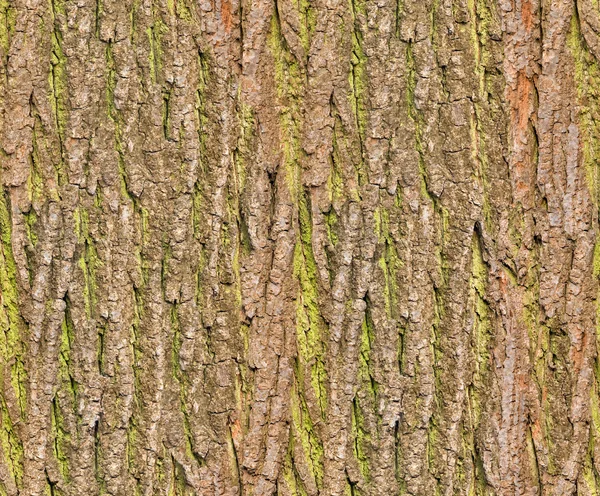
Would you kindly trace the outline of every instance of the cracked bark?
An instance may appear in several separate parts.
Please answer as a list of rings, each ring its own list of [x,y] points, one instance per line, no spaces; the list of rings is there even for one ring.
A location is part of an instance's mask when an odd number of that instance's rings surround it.
[[[0,0],[0,494],[9,495],[424,495],[595,495],[600,493],[600,417],[597,308],[600,251],[597,247],[600,139],[600,10],[596,0],[328,0],[45,0]]]

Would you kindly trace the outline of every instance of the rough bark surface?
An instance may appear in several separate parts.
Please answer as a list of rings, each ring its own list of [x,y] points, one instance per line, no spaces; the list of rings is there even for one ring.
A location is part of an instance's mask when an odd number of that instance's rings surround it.
[[[306,496],[413,495],[600,495],[600,417],[597,306],[600,248],[597,243],[600,182],[600,5],[593,0],[0,0],[0,494],[9,496],[168,495]]]

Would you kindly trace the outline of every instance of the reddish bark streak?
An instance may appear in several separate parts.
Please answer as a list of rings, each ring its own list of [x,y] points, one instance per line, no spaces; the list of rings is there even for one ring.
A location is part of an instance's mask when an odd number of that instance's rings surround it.
[[[532,8],[531,0],[522,0],[521,9],[522,21],[524,25],[526,30],[529,32],[533,26],[534,20]]]
[[[532,113],[532,94],[533,82],[529,79],[524,71],[520,71],[517,78],[516,99],[515,111],[516,115],[514,120],[517,122],[517,129],[521,131],[525,130],[530,120],[530,117]]]
[[[221,18],[226,31],[228,33],[230,32],[233,23],[232,6],[230,0],[221,0]]]

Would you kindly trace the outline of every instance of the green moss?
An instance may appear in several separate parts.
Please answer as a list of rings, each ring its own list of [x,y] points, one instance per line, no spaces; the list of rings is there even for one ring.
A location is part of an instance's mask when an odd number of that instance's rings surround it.
[[[0,0],[0,54],[4,62],[7,60],[11,39],[15,32],[16,26],[16,8],[12,6],[10,0]]]
[[[358,160],[354,160],[358,185],[362,186],[368,183],[368,174],[365,165],[365,153],[364,144],[366,137],[366,131],[368,123],[368,105],[367,98],[368,90],[367,67],[368,59],[363,49],[363,33],[361,27],[366,18],[366,2],[362,0],[350,0],[350,9],[352,16],[352,50],[350,58],[350,70],[348,74],[348,79],[350,91],[349,100],[355,119],[356,130],[358,135]]]
[[[284,460],[282,474],[283,472],[283,479],[285,482],[287,491],[290,496],[309,496],[294,464],[293,456],[294,444],[294,437],[290,435],[290,441],[288,447],[288,451]]]
[[[551,401],[552,398],[548,395],[542,401],[543,418],[542,427],[544,434],[547,453],[551,454],[555,452],[555,444],[551,435],[554,427],[553,422],[553,415]],[[555,460],[553,456],[548,456],[547,461],[547,472],[552,475],[556,475],[558,472]]]
[[[106,480],[103,473],[103,467],[101,461],[102,461],[103,453],[100,443],[100,421],[96,420],[93,431],[94,443],[94,475],[96,480],[98,484],[98,496],[103,496],[106,492]]]
[[[122,118],[115,105],[116,71],[115,58],[114,60],[112,41],[109,41],[106,46],[105,58],[106,62],[106,71],[105,75],[106,83],[106,93],[105,98],[108,115],[114,126],[114,130],[115,150],[118,155],[118,165],[121,191],[121,195],[129,200],[137,206],[137,203],[129,191],[127,184],[128,180],[125,162],[125,154],[122,135]]]
[[[392,271],[388,265],[385,254],[378,259],[378,265],[382,272],[384,276],[385,288],[384,286],[385,304],[386,313],[390,318],[396,307],[392,304],[396,299],[395,295],[396,293],[394,289],[396,285],[394,277]]]
[[[469,300],[472,306],[473,326],[471,333],[471,344],[474,355],[474,369],[472,381],[468,388],[468,392],[470,416],[470,433],[478,430],[482,418],[482,406],[485,402],[486,380],[490,365],[490,344],[493,333],[490,317],[490,312],[486,297],[488,281],[488,270],[482,255],[479,237],[475,232],[472,241],[472,261],[471,276],[469,282]],[[468,450],[476,465],[473,474],[475,481],[473,491],[477,487],[479,491],[473,494],[484,494],[485,482],[483,468],[477,465],[482,463],[473,439],[468,443]]]
[[[237,451],[235,443],[233,437],[233,433],[230,425],[227,431],[227,443],[229,455],[231,462],[231,474],[232,480],[236,482],[238,486],[240,496],[241,496],[243,492],[242,483],[242,477],[239,457]]]
[[[490,359],[490,352],[489,348],[492,332],[488,304],[486,300],[486,292],[488,280],[488,271],[482,255],[479,237],[475,235],[472,242],[472,269],[469,287],[470,287],[470,296],[474,306],[473,311],[474,322],[473,325],[473,343],[476,356],[476,375],[479,383],[488,370]]]
[[[275,80],[280,108],[280,124],[281,140],[288,187],[293,200],[298,206],[298,221],[301,240],[297,243],[294,255],[294,274],[300,283],[300,292],[297,304],[296,320],[297,326],[297,340],[303,363],[310,369],[312,386],[318,399],[323,416],[326,407],[325,372],[323,335],[326,331],[326,325],[321,315],[319,307],[317,269],[312,247],[312,221],[308,196],[302,190],[300,186],[301,165],[300,161],[302,154],[300,144],[300,107],[303,90],[302,86],[303,74],[298,62],[291,54],[282,36],[278,16],[273,15],[269,37],[269,45],[275,61]]]
[[[185,436],[185,449],[187,458],[191,461],[195,461],[199,466],[204,466],[205,462],[201,455],[197,452],[194,446],[194,439],[192,433],[190,424],[189,415],[183,399],[183,394],[181,397],[181,407],[183,414],[183,424]]]
[[[590,403],[592,424],[592,431],[594,435],[600,439],[600,400],[598,388],[598,383],[595,381],[592,388],[590,390],[590,395],[591,399]]]
[[[360,382],[361,390],[367,393],[365,399],[369,405],[375,405],[377,401],[377,396],[378,386],[374,378],[371,363],[371,354],[372,346],[375,337],[374,326],[368,305],[362,327],[359,355],[358,377]],[[365,422],[361,405],[362,400],[356,395],[353,400],[352,419],[353,451],[364,481],[368,481],[370,472],[369,463],[369,459],[367,453],[371,444],[371,434],[365,429]]]
[[[31,209],[30,211],[24,214],[25,218],[25,225],[26,229],[27,237],[32,246],[35,247],[37,243],[38,239],[35,229],[35,226],[37,222],[37,215],[35,210]]]
[[[183,420],[183,427],[185,435],[185,449],[187,457],[191,461],[196,461],[200,466],[204,466],[204,459],[197,452],[194,447],[194,443],[187,405],[187,378],[180,365],[180,352],[182,345],[181,327],[179,317],[177,304],[172,304],[170,314],[170,325],[173,338],[171,346],[171,362],[173,378],[179,386],[179,405]]]
[[[479,67],[488,67],[490,63],[494,65],[494,56],[489,47],[491,38],[490,33],[491,28],[499,23],[499,20],[495,18],[495,15],[487,0],[469,0],[468,8],[471,15],[472,42],[479,44],[479,50],[475,53]],[[485,74],[480,74],[480,81],[485,82]],[[483,89],[480,85],[482,91]]]
[[[140,223],[141,239],[142,245],[146,245],[149,241],[150,237],[149,226],[149,214],[148,210],[140,205],[137,205],[140,219]]]
[[[598,207],[598,195],[600,194],[599,179],[600,141],[600,107],[598,103],[600,95],[600,66],[595,57],[591,54],[586,46],[581,33],[579,20],[576,8],[571,21],[571,27],[568,37],[567,44],[573,56],[575,70],[574,79],[579,107],[580,130],[582,134],[583,163],[585,167],[588,184],[594,203]]]
[[[583,162],[585,166],[587,181],[594,204],[598,209],[600,191],[598,162],[600,157],[600,107],[597,100],[600,95],[600,67],[596,58],[589,52],[582,35],[577,10],[575,9],[567,42],[574,59],[574,79],[579,107],[579,119],[582,136]],[[584,479],[591,494],[599,494],[600,478],[592,462],[591,457],[594,449],[593,445],[600,436],[600,409],[598,401],[598,382],[600,378],[600,362],[596,359],[596,376],[591,393],[592,434],[590,438],[590,446],[583,471]],[[593,265],[593,273],[596,278],[600,277],[600,244],[597,240],[594,250]],[[600,323],[596,332],[600,336]],[[600,315],[598,309],[596,315]]]
[[[134,384],[133,393],[133,411],[129,419],[126,431],[126,456],[129,473],[135,475],[137,468],[136,462],[137,456],[136,452],[140,447],[139,430],[137,414],[142,408],[142,399],[139,394],[142,390],[142,373],[141,369],[142,359],[142,351],[140,345],[140,324],[143,310],[139,302],[139,291],[134,291],[136,302],[134,309],[134,320],[130,330],[131,336],[129,340],[131,349]],[[119,397],[117,401],[116,409],[118,410],[118,405]],[[139,491],[138,487],[135,491]]]
[[[404,0],[396,0],[395,17],[395,25],[394,34],[396,38],[400,38],[401,34],[400,32],[403,14],[404,12]]]
[[[540,485],[540,476],[537,455],[532,435],[531,429],[530,425],[527,430],[527,435],[526,439],[527,443],[527,451],[529,458],[530,462],[531,474],[531,480],[537,484],[538,488],[538,494],[542,494],[542,489]]]
[[[151,26],[147,28],[146,32],[148,37],[150,50],[149,54],[150,74],[152,83],[158,82],[162,67],[162,62],[164,55],[162,45],[162,38],[165,33],[168,32],[168,28],[161,19],[154,18],[154,21]]]
[[[49,0],[50,2],[50,6],[52,13],[53,17],[53,21],[56,21],[56,17],[60,15],[61,16],[65,16],[66,14],[66,0]]]
[[[364,428],[364,418],[357,398],[355,397],[353,401],[351,416],[351,425],[352,435],[354,440],[353,445],[353,452],[358,464],[362,476],[365,481],[369,480],[370,471],[368,458],[365,452],[365,447],[370,441],[370,435]]]
[[[96,38],[100,38],[100,25],[103,12],[103,4],[102,0],[96,0],[95,3],[95,36]]]
[[[337,126],[334,125],[332,146],[331,167],[330,175],[328,177],[328,189],[330,201],[334,203],[343,199],[343,195],[344,189],[343,180],[340,168],[341,160],[337,134]]]
[[[489,9],[486,4],[485,0],[468,0],[467,4],[470,20],[470,34],[473,53],[475,73],[478,79],[478,98],[473,100],[473,106],[474,112],[471,113],[470,120],[471,150],[471,160],[476,166],[476,179],[480,182],[483,192],[483,211],[486,227],[493,230],[493,222],[492,209],[488,195],[490,188],[487,178],[488,158],[486,151],[485,133],[483,128],[482,119],[485,111],[481,106],[480,101],[487,101],[488,95],[485,66],[490,56],[489,51],[486,47],[489,41],[489,27],[492,22],[492,18]]]
[[[427,430],[427,442],[426,446],[427,458],[427,462],[430,473],[436,473],[436,462],[438,458],[436,455],[436,446],[439,441],[439,430],[434,417],[430,417],[429,424]],[[439,478],[436,482],[436,486],[433,495],[436,496],[440,495]]]
[[[182,345],[182,341],[179,318],[176,304],[171,305],[170,318],[170,325],[173,338],[171,347],[172,351],[172,373],[174,378],[179,382],[182,378],[182,372],[179,360],[180,352]]]
[[[96,297],[96,287],[95,283],[94,270],[89,267],[85,254],[82,254],[78,261],[78,265],[83,274],[84,280],[84,292],[85,308],[87,317],[91,318],[95,307]]]
[[[164,462],[166,450],[163,446],[162,453],[157,457],[156,462],[156,473],[157,473],[156,477],[157,481],[161,484],[163,483],[166,477]]]
[[[252,108],[239,101],[238,104],[238,117],[240,124],[240,131],[236,148],[234,152],[234,160],[236,176],[236,186],[238,194],[244,191],[247,178],[246,161],[250,154],[250,152],[255,135],[255,120]]]
[[[600,496],[600,475],[595,467],[594,459],[595,445],[600,437],[600,404],[598,392],[598,385],[595,381],[590,391],[591,424],[590,433],[590,437],[587,454],[584,461],[582,474],[588,490],[591,496]]]
[[[74,337],[74,326],[71,317],[68,302],[65,317],[61,326],[61,339],[59,353],[59,376],[63,383],[67,384],[67,389],[74,402],[76,397],[78,388],[72,372],[71,357],[71,350]]]
[[[83,249],[78,261],[78,265],[82,272],[84,280],[84,295],[86,314],[89,318],[92,316],[97,305],[97,289],[96,274],[99,267],[103,265],[102,261],[99,258],[96,250],[94,241],[89,230],[89,213],[85,208],[78,207],[74,212],[75,229],[79,242],[83,244]]]
[[[197,62],[198,77],[197,82],[195,112],[197,124],[198,140],[201,158],[201,166],[205,171],[206,165],[206,138],[208,134],[206,130],[209,120],[207,112],[206,93],[208,84],[210,83],[210,74],[209,61],[207,55],[199,50]]]
[[[302,154],[300,143],[300,107],[303,88],[302,82],[304,75],[300,66],[289,50],[282,35],[278,15],[274,14],[272,18],[268,42],[269,47],[274,58],[275,78],[275,84],[280,107],[279,117],[280,123],[280,139],[288,187],[293,199],[298,200],[301,168],[300,161]]]
[[[316,29],[317,19],[317,14],[316,9],[312,7],[310,0],[298,0],[298,11],[300,19],[299,34],[302,45],[308,57],[309,49],[310,51],[311,38]]]
[[[135,417],[131,416],[127,427],[126,434],[126,457],[128,466],[130,473],[134,470],[135,466],[135,461],[136,455],[135,453],[138,435],[138,431]]]
[[[359,378],[363,383],[367,385],[367,390],[372,400],[375,400],[378,388],[374,378],[373,372],[371,368],[370,356],[375,336],[374,326],[368,306],[361,328],[361,338],[359,360]]]
[[[589,448],[583,465],[582,474],[583,480],[585,481],[587,492],[583,494],[587,494],[590,496],[600,496],[600,475],[595,468],[594,463],[592,456],[593,445],[592,443],[592,448]]]
[[[536,269],[534,265],[528,272],[528,280],[525,282],[526,286],[525,294],[523,300],[524,305],[523,316],[523,320],[528,331],[531,342],[531,349],[536,350],[540,344],[545,352],[547,347],[549,327],[541,324],[540,320],[539,293],[539,281]],[[537,360],[536,371],[541,372],[540,368],[545,367],[545,357]]]
[[[471,248],[471,274],[469,280],[469,302],[472,319],[471,346],[474,367],[472,381],[467,388],[468,406],[469,410],[468,425],[463,426],[461,436],[464,455],[471,459],[474,465],[470,494],[484,494],[486,485],[482,464],[472,433],[477,431],[482,419],[482,406],[485,402],[486,383],[490,365],[490,345],[493,333],[489,307],[486,297],[488,282],[488,269],[483,257],[480,236],[474,231]],[[435,364],[443,358],[439,342],[444,328],[440,326],[444,311],[443,292],[438,288],[435,292],[435,314],[433,327],[432,351]],[[435,416],[431,417],[428,429],[428,458],[430,469],[435,473],[438,469],[439,429]],[[457,477],[466,480],[467,475],[463,461],[457,469]],[[441,374],[435,370],[436,389],[443,387]],[[448,284],[447,275],[443,279],[444,286]],[[436,494],[441,494],[439,485],[436,489]]]
[[[129,12],[130,25],[130,29],[129,38],[132,45],[135,45],[136,25],[136,17],[139,6],[139,0],[133,0],[131,3],[131,9]],[[97,28],[96,35],[98,38],[98,30]],[[98,28],[98,23],[96,27]]]
[[[53,440],[53,454],[58,463],[59,470],[64,482],[69,481],[69,464],[68,459],[65,453],[65,447],[69,441],[70,436],[64,429],[64,420],[56,397],[52,400],[51,413],[51,433]]]
[[[473,52],[475,65],[475,71],[479,79],[480,85],[480,93],[482,93],[484,81],[484,71],[481,65],[481,50],[482,52],[480,33],[478,23],[479,19],[477,10],[478,10],[477,0],[467,0],[467,8],[469,13],[470,21],[469,25],[470,27],[470,32],[471,44],[473,48]]]
[[[335,247],[339,241],[337,233],[338,218],[337,214],[332,207],[325,215],[326,224],[327,232],[328,239],[331,246]]]
[[[407,43],[406,56],[407,80],[406,96],[408,112],[409,118],[413,121],[415,128],[415,148],[419,156],[419,169],[421,181],[421,193],[424,198],[428,198],[435,204],[435,198],[430,194],[427,184],[427,173],[425,163],[425,148],[423,142],[423,118],[422,114],[417,108],[415,102],[415,92],[417,79],[416,66],[413,50],[412,42]]]
[[[415,93],[417,78],[417,76],[413,51],[413,46],[412,42],[408,42],[406,46],[405,62],[406,70],[406,102],[409,116],[417,126],[419,114],[415,104]],[[417,142],[417,146],[421,145]]]
[[[365,136],[367,124],[367,104],[366,100],[367,92],[367,75],[366,73],[368,60],[362,48],[363,40],[362,32],[359,28],[360,19],[366,15],[366,3],[362,0],[351,0],[351,9],[353,16],[352,48],[351,61],[351,69],[349,73],[349,84],[351,91],[350,101],[356,120],[356,124],[360,139],[362,152]],[[366,178],[361,177],[362,181]]]
[[[161,261],[161,287],[163,298],[166,302],[166,283],[169,270],[169,263],[172,257],[172,249],[170,245],[167,240],[163,239],[163,255]]]
[[[23,469],[23,457],[24,453],[22,443],[14,428],[14,425],[9,413],[5,399],[2,397],[0,400],[0,415],[2,423],[0,427],[0,444],[3,450],[4,460],[9,471],[9,475],[13,480],[18,488],[22,488],[24,474]]]
[[[299,393],[298,385],[294,384],[291,396],[291,408],[294,431],[298,436],[302,447],[306,463],[309,468],[318,488],[322,490],[324,477],[323,464],[323,459],[324,453],[323,446],[315,430],[313,422],[308,411],[307,405]],[[300,371],[299,375],[302,375]]]
[[[0,237],[1,241],[0,258],[0,283],[2,307],[2,317],[3,329],[1,346],[4,353],[5,363],[10,364],[11,374],[11,383],[19,402],[22,417],[24,417],[26,408],[26,393],[25,386],[27,382],[27,376],[24,364],[24,345],[26,325],[21,316],[19,305],[19,297],[17,279],[17,269],[13,254],[11,237],[12,225],[8,205],[10,204],[8,198],[4,197],[0,201]]]
[[[319,300],[317,268],[312,247],[312,223],[307,196],[301,195],[299,203],[300,241],[296,246],[294,254],[294,274],[300,283],[300,292],[297,302],[296,325],[298,348],[304,364],[309,367],[311,374],[311,383],[320,404],[322,415],[325,415],[326,401],[326,382],[325,353],[324,343],[327,326],[321,314]]]
[[[43,198],[44,184],[43,178],[40,172],[39,163],[40,165],[40,158],[37,140],[37,126],[34,126],[32,140],[32,152],[30,158],[30,173],[27,180],[27,186],[29,197],[32,202],[36,203]]]
[[[592,425],[590,430],[592,435],[589,437],[595,441],[600,438],[600,402],[598,394],[598,385],[596,382],[590,390],[590,405]]]
[[[61,161],[63,153],[63,146],[67,126],[68,112],[67,68],[67,59],[62,48],[62,33],[58,26],[58,20],[56,16],[65,14],[64,3],[56,0],[51,0],[54,28],[51,35],[52,48],[50,61],[51,65],[48,77],[50,92],[49,98],[55,119],[55,123],[59,138],[61,150]],[[63,184],[64,180],[62,170],[59,170],[59,184]]]
[[[231,217],[237,224],[238,229],[235,231],[237,235],[237,242],[234,243],[234,248],[231,263],[231,270],[233,274],[234,282],[231,289],[232,289],[235,295],[235,302],[236,308],[242,308],[243,303],[242,298],[241,269],[240,257],[241,253],[248,253],[251,249],[250,239],[246,224],[240,214],[239,206],[236,204],[236,208],[231,213]],[[239,202],[239,197],[235,197],[235,202]]]
[[[395,241],[392,236],[390,230],[390,211],[383,207],[378,207],[374,213],[374,231],[378,237],[379,243],[383,244],[383,249],[378,264],[384,275],[385,289],[385,299],[386,315],[390,318],[395,318],[399,306],[397,296],[399,292],[397,281],[397,275],[399,270],[403,265],[398,255]]]
[[[202,240],[202,228],[205,218],[203,212],[203,193],[202,188],[199,182],[196,182],[193,189],[192,194],[192,224],[194,235],[197,240]]]
[[[195,22],[192,14],[194,8],[190,8],[187,4],[187,0],[177,0],[176,5],[176,12],[178,17],[183,20],[187,22]]]
[[[600,278],[600,243],[596,242],[594,249],[593,264],[593,273],[594,277],[599,278]]]
[[[542,311],[540,308],[540,277],[539,273],[540,269],[540,245],[536,243],[530,251],[530,257],[528,269],[525,277],[521,284],[525,286],[523,298],[523,312],[521,320],[525,325],[529,335],[530,345],[530,359],[533,365],[534,374],[534,378],[538,385],[541,389],[545,388],[546,376],[548,368],[548,352],[552,346],[551,329],[553,325],[551,320],[542,319]],[[518,280],[515,274],[514,281]],[[510,284],[516,284],[512,280]]]

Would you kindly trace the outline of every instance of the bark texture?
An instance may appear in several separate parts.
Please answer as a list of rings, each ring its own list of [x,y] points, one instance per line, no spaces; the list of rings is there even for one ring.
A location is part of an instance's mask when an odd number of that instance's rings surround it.
[[[600,418],[597,304],[600,255],[598,220],[600,140],[600,7],[597,0],[0,0],[0,494],[8,496],[169,495],[305,496],[600,495]]]

